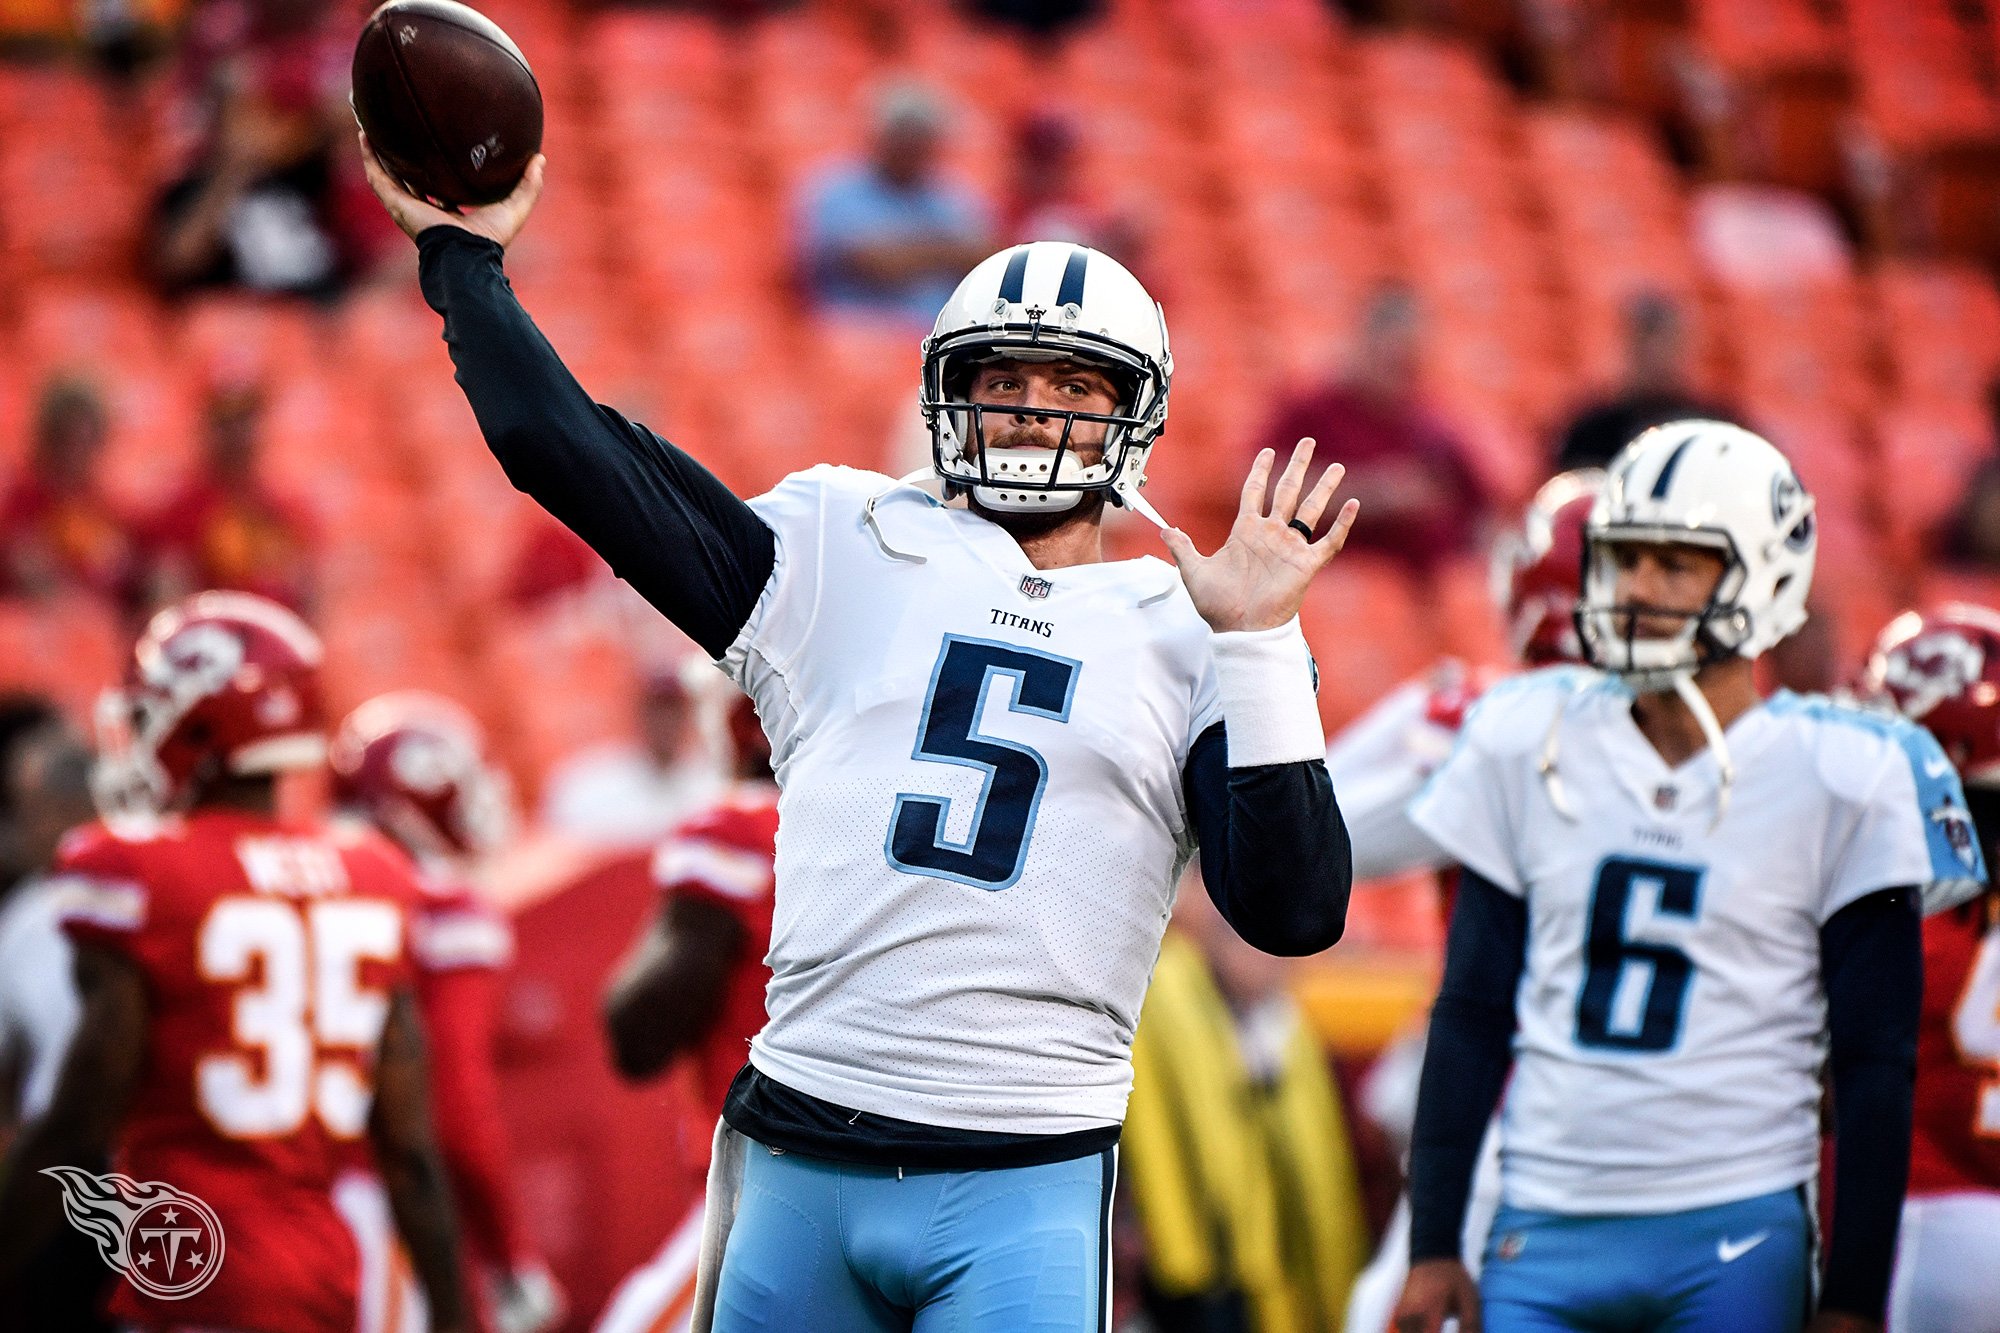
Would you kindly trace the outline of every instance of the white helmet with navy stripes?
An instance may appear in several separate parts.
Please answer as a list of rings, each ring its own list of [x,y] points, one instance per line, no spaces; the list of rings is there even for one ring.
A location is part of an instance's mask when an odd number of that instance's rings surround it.
[[[1803,626],[1816,553],[1815,503],[1782,453],[1761,437],[1736,425],[1707,420],[1682,420],[1652,428],[1636,438],[1610,463],[1609,483],[1587,523],[1582,590],[1577,613],[1579,635],[1591,664],[1624,677],[1635,689],[1660,691],[1707,662],[1734,656],[1755,658]],[[1634,617],[1616,602],[1616,547],[1621,543],[1683,543],[1713,548],[1728,564],[1707,607],[1671,639],[1637,639]]]
[[[925,344],[921,408],[932,435],[934,467],[951,491],[970,492],[985,508],[1052,513],[1074,508],[1089,491],[1104,491],[1113,503],[1150,511],[1139,495],[1150,450],[1166,422],[1172,365],[1163,313],[1138,280],[1116,260],[1098,251],[1066,242],[1042,241],[1014,246],[979,263],[951,294]],[[1062,419],[1059,448],[982,449],[986,411],[967,400],[979,364],[1001,358],[1073,361],[1104,369],[1119,387],[1120,400],[1114,413],[1103,416],[1052,408],[1045,415]],[[1077,421],[1104,422],[1106,430],[1102,459],[1085,463],[1070,446]]]

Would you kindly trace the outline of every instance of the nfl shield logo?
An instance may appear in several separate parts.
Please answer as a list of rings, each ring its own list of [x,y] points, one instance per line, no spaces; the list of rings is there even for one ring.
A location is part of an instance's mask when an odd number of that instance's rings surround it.
[[[1525,1249],[1525,1235],[1518,1232],[1505,1233],[1500,1239],[1496,1247],[1497,1257],[1503,1261],[1512,1261],[1518,1258]]]
[[[1019,586],[1022,594],[1030,599],[1046,599],[1052,591],[1053,585],[1049,579],[1031,575],[1023,577]]]

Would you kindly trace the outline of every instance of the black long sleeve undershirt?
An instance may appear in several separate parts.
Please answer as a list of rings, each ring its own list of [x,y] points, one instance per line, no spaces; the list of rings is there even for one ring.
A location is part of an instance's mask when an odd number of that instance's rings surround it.
[[[503,271],[499,245],[453,226],[437,226],[419,235],[420,278],[426,300],[445,320],[445,337],[463,390],[489,447],[512,483],[583,539],[625,580],[712,657],[722,656],[746,621],[775,565],[775,536],[754,511],[694,459],[647,428],[590,399],[519,304]]]
[[[1839,910],[1821,930],[1821,968],[1827,1000],[1830,1041],[1829,1066],[1835,1120],[1833,1216],[1820,1308],[1878,1320],[1883,1318],[1909,1165],[1916,1055],[1923,983],[1919,892],[1914,888],[1897,888],[1871,894]]]
[[[1205,730],[1191,749],[1184,775],[1185,797],[1200,843],[1199,854],[1204,883],[1219,913],[1246,942],[1267,954],[1305,957],[1331,947],[1342,936],[1353,877],[1350,841],[1324,761],[1229,768],[1224,724],[1218,723]]]
[[[776,564],[775,536],[756,513],[690,456],[645,427],[590,399],[519,304],[503,272],[501,247],[456,227],[438,226],[418,237],[423,295],[443,319],[456,374],[490,447],[512,483],[578,534],[665,616],[712,656],[721,656],[745,624]],[[1210,893],[1227,921],[1249,942],[1272,953],[1314,953],[1336,942],[1343,927],[1351,877],[1347,835],[1321,761],[1229,770],[1221,725],[1199,737],[1183,775]]]
[[[1834,1219],[1820,1306],[1877,1320],[1882,1318],[1907,1176],[1918,1021],[1922,994],[1922,951],[1916,889],[1896,887],[1868,895],[1837,912],[1819,932],[1830,1038],[1829,1070],[1835,1113]],[[1527,904],[1471,871],[1465,871],[1451,924],[1443,982],[1431,1019],[1411,1153],[1412,1261],[1459,1256],[1465,1208],[1483,1134],[1511,1071],[1516,995],[1526,958]]]
[[[1409,1189],[1412,1211],[1410,1261],[1460,1257],[1465,1210],[1483,1137],[1511,1070],[1516,994],[1525,963],[1528,920],[1525,901],[1468,869],[1462,873],[1447,939],[1446,961],[1439,994],[1432,1011],[1412,1137]]]

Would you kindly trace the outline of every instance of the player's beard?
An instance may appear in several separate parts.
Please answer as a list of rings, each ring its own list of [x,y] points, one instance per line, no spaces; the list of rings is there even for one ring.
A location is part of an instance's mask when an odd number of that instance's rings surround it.
[[[981,504],[975,494],[968,492],[968,503],[971,509],[1018,537],[1032,537],[1054,530],[1072,522],[1098,522],[1105,506],[1105,491],[1085,491],[1075,506],[1057,512],[1042,512],[994,509]],[[982,447],[991,449],[1038,448],[1054,453],[1059,433],[1029,425],[1017,425],[983,442]],[[1083,466],[1093,466],[1102,459],[1102,445],[1072,446],[1069,451]]]

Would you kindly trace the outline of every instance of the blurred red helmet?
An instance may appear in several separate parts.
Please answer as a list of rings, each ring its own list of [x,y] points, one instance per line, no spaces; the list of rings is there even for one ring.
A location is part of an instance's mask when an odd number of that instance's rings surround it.
[[[127,687],[106,692],[98,707],[102,747],[97,789],[107,814],[171,810],[185,806],[201,784],[220,776],[255,776],[318,767],[325,758],[325,719],[319,674],[323,652],[319,637],[295,613],[268,599],[248,593],[213,591],[192,596],[155,614],[134,647]]]
[[[1606,487],[1606,473],[1599,469],[1580,469],[1556,475],[1536,492],[1517,527],[1498,541],[1493,558],[1493,594],[1506,619],[1510,646],[1517,658],[1530,667],[1584,660],[1573,617],[1580,590],[1584,550],[1584,530],[1592,508]]]
[[[334,801],[367,817],[375,826],[419,859],[485,854],[500,846],[512,830],[511,784],[488,756],[482,727],[466,709],[446,697],[420,691],[403,691],[380,695],[358,706],[338,727],[330,751]]]
[[[1928,612],[1906,612],[1892,620],[1878,638],[1862,675],[1859,692],[1929,729],[1968,785],[2000,786],[2000,613],[1972,604],[1948,604]]]

